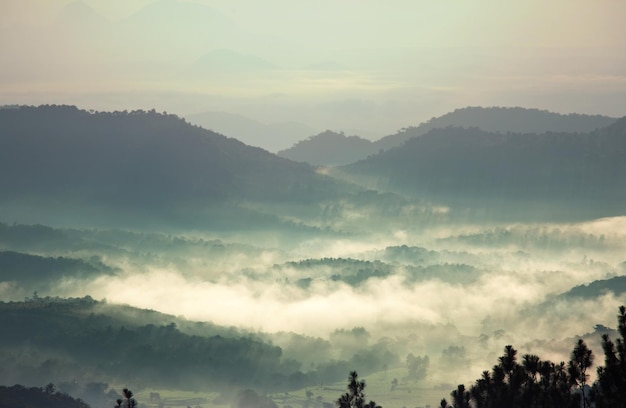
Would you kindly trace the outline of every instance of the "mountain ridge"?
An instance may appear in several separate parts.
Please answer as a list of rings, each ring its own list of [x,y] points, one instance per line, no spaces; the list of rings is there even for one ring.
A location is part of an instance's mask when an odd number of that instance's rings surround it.
[[[281,158],[259,148],[248,146],[237,140],[191,125],[177,116],[148,111],[120,112],[88,112],[72,106],[41,106],[0,110],[0,138],[3,148],[0,152],[0,186],[4,192],[0,205],[18,207],[23,203],[50,210],[56,206],[85,211],[119,211],[166,218],[174,212],[198,216],[212,206],[222,206],[230,211],[235,207],[231,204],[251,201],[307,204],[334,197],[351,188],[334,179],[317,173],[312,166]]]
[[[375,183],[378,188],[419,197],[453,202],[458,205],[494,208],[499,206],[512,212],[530,204],[556,206],[551,210],[558,210],[561,205],[563,213],[584,208],[590,211],[599,211],[599,216],[623,213],[623,201],[626,197],[626,184],[620,176],[626,172],[623,156],[626,152],[626,120],[620,119],[610,126],[588,133],[558,133],[532,134],[487,132],[477,128],[465,128],[453,127],[434,129],[422,136],[410,139],[402,145],[335,170],[331,174],[364,183]]]
[[[550,132],[589,132],[609,125],[618,119],[600,115],[572,114],[566,115],[538,109],[515,107],[470,107],[457,109],[438,117],[434,117],[420,125],[403,128],[394,134],[383,137],[366,146],[362,143],[354,141],[351,146],[343,146],[348,141],[342,140],[337,136],[334,142],[342,144],[341,150],[333,152],[333,141],[317,136],[313,136],[296,144],[290,148],[279,153],[285,157],[302,160],[315,165],[343,165],[355,162],[355,158],[362,159],[379,152],[400,146],[412,138],[422,136],[434,129],[449,127],[461,127],[465,128],[476,127],[486,131],[497,133],[535,133],[542,134]],[[326,159],[331,153],[335,157],[332,163],[328,163]]]
[[[371,154],[373,143],[366,139],[356,136],[346,136],[343,132],[339,133],[327,130],[323,132],[304,140],[298,142],[290,148],[277,152],[278,156],[287,158],[291,160],[326,166],[332,166],[349,164],[361,158],[365,155]]]

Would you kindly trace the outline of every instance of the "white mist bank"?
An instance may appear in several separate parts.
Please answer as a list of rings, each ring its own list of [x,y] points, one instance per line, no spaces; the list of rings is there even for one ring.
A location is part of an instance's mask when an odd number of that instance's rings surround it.
[[[276,332],[293,333],[332,341],[335,332],[360,327],[368,333],[367,342],[355,342],[364,349],[382,343],[402,362],[408,354],[428,355],[431,360],[427,383],[432,385],[459,380],[470,382],[495,363],[505,344],[513,344],[521,355],[529,352],[554,361],[568,360],[575,337],[591,333],[598,324],[614,328],[617,307],[626,303],[626,296],[606,292],[583,296],[562,296],[574,287],[625,274],[626,216],[573,224],[449,225],[436,223],[420,229],[387,227],[358,218],[360,233],[331,238],[327,235],[303,235],[282,249],[279,244],[286,237],[229,235],[230,242],[215,237],[151,235],[109,232],[99,234],[95,250],[69,248],[50,252],[46,256],[88,259],[95,255],[115,272],[91,278],[66,278],[39,292],[39,296],[85,296],[162,312],[194,321],[204,321],[253,333],[265,333],[271,338]],[[12,282],[0,283],[0,299],[17,301],[32,295],[33,287],[22,287]],[[596,354],[601,353],[598,335],[589,340]],[[352,358],[339,346],[334,358]]]
[[[267,251],[260,258],[232,253],[225,258],[204,258],[199,254],[187,257],[184,262],[167,264],[167,254],[161,254],[159,265],[137,264],[129,260],[119,264],[123,272],[113,276],[102,276],[81,286],[66,282],[59,287],[60,291],[73,296],[86,295],[199,320],[269,332],[288,331],[323,337],[335,329],[361,326],[378,335],[383,335],[385,325],[410,328],[415,321],[433,324],[452,323],[463,333],[471,337],[502,328],[521,341],[529,341],[536,338],[569,337],[589,332],[595,324],[612,325],[616,308],[620,300],[605,296],[601,302],[555,298],[575,286],[624,274],[620,263],[625,261],[621,250],[626,242],[624,217],[571,225],[515,226],[500,227],[524,237],[519,245],[514,240],[498,247],[484,240],[477,243],[456,239],[437,239],[405,231],[378,245],[367,238],[333,240],[315,239],[303,241],[292,254]],[[364,259],[388,246],[402,243],[412,246],[425,243],[438,259],[394,263],[388,276],[370,278],[355,286],[331,278],[337,265],[291,266],[272,267],[289,260],[332,258]],[[459,276],[459,280],[429,276],[411,281],[408,270],[412,267],[435,265],[454,267],[460,258],[477,272],[477,278],[468,281]],[[581,234],[603,235],[601,244],[588,238],[591,247],[567,246],[567,241],[578,242]],[[555,249],[542,248],[541,243],[553,236]],[[304,289],[295,283],[309,277],[311,284]],[[530,311],[537,314],[520,320],[519,315]],[[549,310],[532,309],[544,303],[551,306]],[[451,237],[457,236],[452,229],[444,228]],[[482,233],[491,233],[492,229],[483,229]]]

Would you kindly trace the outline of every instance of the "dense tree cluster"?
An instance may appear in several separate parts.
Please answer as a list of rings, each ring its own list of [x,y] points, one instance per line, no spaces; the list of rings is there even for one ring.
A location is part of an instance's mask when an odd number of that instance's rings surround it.
[[[82,205],[110,206],[110,210],[118,211],[131,205],[146,211],[146,204],[163,211],[174,205],[197,205],[202,208],[209,204],[216,206],[232,199],[263,200],[304,203],[342,194],[355,188],[317,173],[312,166],[280,158],[262,149],[245,145],[239,141],[192,125],[175,115],[152,111],[89,112],[70,106],[51,106],[0,109],[0,165],[4,196],[1,201],[32,199],[43,193],[49,199],[60,197],[67,206],[77,200]],[[30,167],[23,167],[24,160],[28,160]]]
[[[104,308],[105,304],[89,297],[72,299],[40,297],[36,293],[24,302],[0,302],[0,326],[13,328],[0,336],[0,348],[22,353],[23,339],[29,338],[29,347],[43,351],[34,359],[22,360],[0,353],[0,379],[11,371],[12,381],[24,383],[70,382],[79,375],[85,382],[102,381],[113,383],[150,383],[157,387],[165,386],[188,390],[197,389],[211,385],[258,387],[271,391],[287,391],[323,382],[334,382],[340,380],[350,368],[367,372],[376,371],[398,358],[383,344],[354,349],[352,357],[346,360],[333,359],[306,366],[295,356],[285,357],[281,348],[252,335],[216,328],[194,335],[181,330],[175,322],[147,312],[121,306]],[[129,364],[136,368],[130,371],[125,369]],[[356,328],[356,334],[367,335]]]
[[[618,322],[618,330],[621,337],[614,343],[607,334],[602,336],[602,344],[605,357],[605,366],[597,368],[598,379],[593,387],[591,396],[597,408],[626,408],[626,307],[622,305],[619,309]]]
[[[626,171],[623,155],[626,150],[626,120],[622,119],[609,126],[589,133],[573,133],[553,132],[538,134],[488,132],[477,128],[454,127],[434,129],[421,136],[408,139],[405,144],[335,170],[335,173],[359,183],[375,183],[377,189],[395,192],[406,196],[446,203],[451,208],[467,206],[470,201],[473,208],[489,209],[491,217],[539,217],[537,213],[527,208],[528,203],[539,201],[550,206],[542,209],[541,217],[553,219],[567,212],[577,216],[594,217],[622,214],[616,203],[623,202],[626,180],[615,176]]]
[[[620,306],[618,318],[618,329],[621,336],[615,343],[605,334],[602,338],[605,357],[605,366],[597,368],[598,378],[589,391],[588,374],[595,357],[583,340],[579,339],[572,351],[569,362],[554,363],[548,360],[541,360],[539,356],[530,354],[523,355],[520,363],[517,357],[517,351],[510,345],[506,346],[503,354],[491,371],[484,371],[481,376],[468,390],[462,383],[451,393],[452,406],[444,398],[439,407],[470,408],[512,408],[541,407],[584,408],[594,406],[598,408],[610,407],[625,408],[626,402],[626,307]]]

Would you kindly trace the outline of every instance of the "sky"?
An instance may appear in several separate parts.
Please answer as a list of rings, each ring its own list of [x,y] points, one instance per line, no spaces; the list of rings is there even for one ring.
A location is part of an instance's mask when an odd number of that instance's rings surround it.
[[[262,2],[245,0],[0,0],[0,104],[72,104],[88,110],[158,109],[183,116],[208,111],[238,114],[263,123],[296,122],[317,130],[332,129],[375,139],[465,106],[519,106],[568,113],[602,114],[617,117],[626,115],[626,29],[621,20],[626,13],[626,3],[621,0],[550,0],[514,0],[505,2],[493,0],[380,0],[269,0]]]

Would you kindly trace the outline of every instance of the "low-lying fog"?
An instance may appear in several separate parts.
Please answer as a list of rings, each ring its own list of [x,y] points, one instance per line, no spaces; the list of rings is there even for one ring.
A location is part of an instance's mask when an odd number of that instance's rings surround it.
[[[86,279],[67,279],[41,290],[39,294],[77,297],[87,295],[113,303],[123,303],[201,321],[266,333],[290,332],[327,339],[346,329],[363,328],[367,334],[360,341],[373,345],[383,342],[404,361],[406,354],[430,356],[429,383],[472,381],[494,364],[506,344],[513,344],[522,353],[533,353],[554,361],[567,360],[576,336],[592,333],[598,324],[614,328],[617,307],[626,302],[624,295],[602,290],[565,294],[573,287],[625,274],[626,216],[571,224],[450,225],[433,223],[408,229],[378,227],[377,234],[323,234],[291,240],[290,245],[280,245],[281,237],[259,234],[234,236],[168,235],[117,231],[69,230],[77,244],[70,246],[41,241],[32,253],[95,260],[112,268],[113,272]],[[6,282],[0,285],[0,298],[7,300],[21,300],[37,286],[18,286]],[[589,340],[596,354],[601,354],[598,334]],[[277,334],[273,341],[281,345]]]

